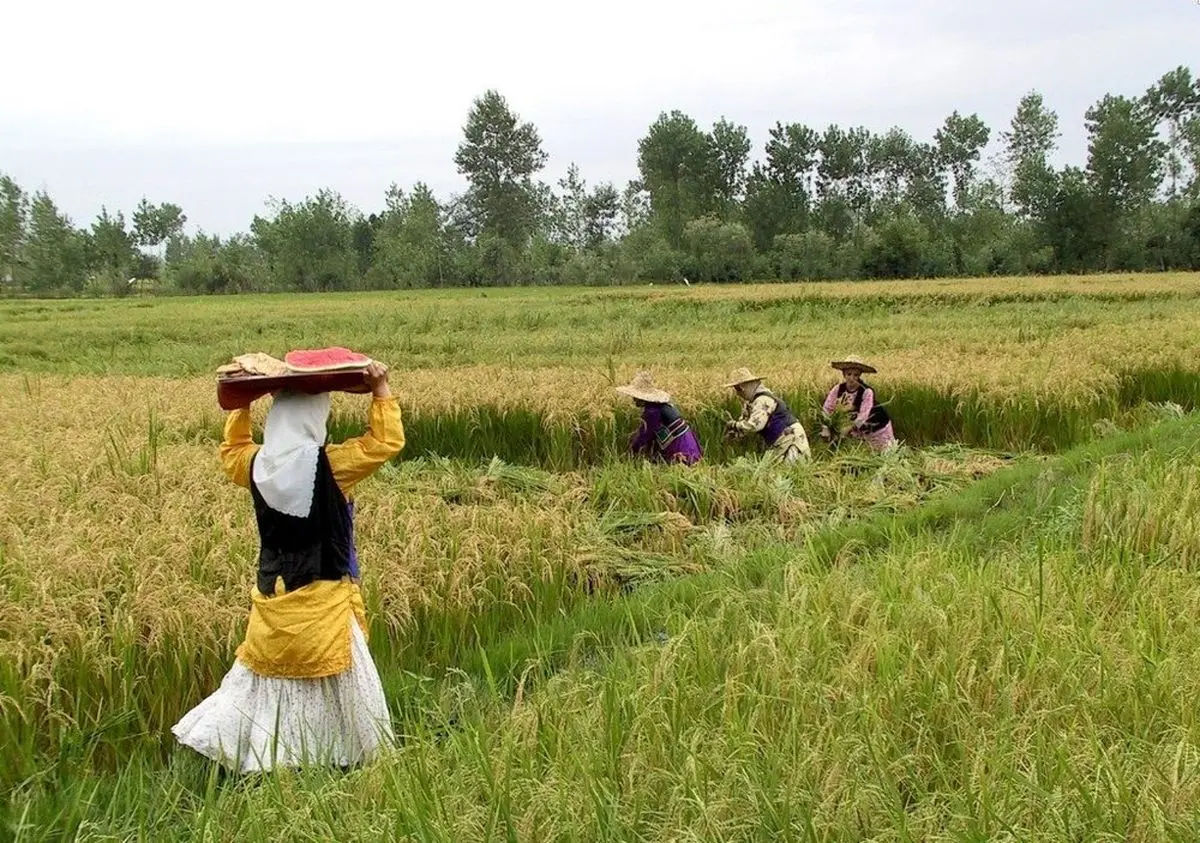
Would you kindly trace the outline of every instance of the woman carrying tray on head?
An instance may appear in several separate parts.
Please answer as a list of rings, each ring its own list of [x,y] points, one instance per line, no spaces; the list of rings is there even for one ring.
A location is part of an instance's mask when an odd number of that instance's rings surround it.
[[[860,379],[863,373],[877,373],[876,369],[855,356],[850,356],[845,361],[832,361],[831,366],[841,371],[844,379],[830,390],[824,402],[823,409],[827,419],[840,403],[851,411],[852,425],[848,435],[866,442],[873,450],[882,451],[897,445],[890,416],[886,409],[876,401],[873,389]],[[822,438],[832,439],[832,432],[826,424],[822,430]]]
[[[628,449],[632,455],[644,455],[657,462],[695,464],[702,459],[702,449],[695,434],[672,401],[670,394],[654,386],[650,374],[644,371],[638,373],[630,384],[615,388],[617,393],[631,398],[642,411],[642,422],[631,438]]]
[[[353,534],[351,493],[355,485],[400,452],[406,444],[399,406],[388,385],[386,366],[372,362],[363,375],[372,393],[366,434],[337,444],[326,444],[330,393],[278,392],[267,415],[261,448],[252,441],[250,407],[236,409],[228,414],[219,455],[226,475],[251,492],[260,541],[256,587],[252,590],[248,626],[235,662],[218,689],[183,717],[171,730],[181,743],[237,772],[251,772],[279,766],[322,765],[348,767],[370,759],[394,737],[378,673],[367,646],[367,627]]]

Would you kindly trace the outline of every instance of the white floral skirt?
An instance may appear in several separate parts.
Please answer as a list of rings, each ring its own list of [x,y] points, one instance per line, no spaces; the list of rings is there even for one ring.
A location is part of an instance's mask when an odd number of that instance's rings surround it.
[[[355,618],[351,618],[351,668],[338,675],[316,679],[292,679],[261,676],[237,660],[217,690],[181,718],[171,731],[181,743],[237,772],[267,771],[276,766],[351,766],[369,760],[394,739],[383,689],[364,636]]]

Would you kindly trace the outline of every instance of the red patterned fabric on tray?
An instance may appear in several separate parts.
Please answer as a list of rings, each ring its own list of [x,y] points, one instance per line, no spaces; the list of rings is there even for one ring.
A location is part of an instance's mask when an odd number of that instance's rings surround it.
[[[373,361],[367,356],[342,347],[330,347],[321,349],[294,350],[285,355],[284,361],[290,371],[304,373],[329,372],[365,368]]]

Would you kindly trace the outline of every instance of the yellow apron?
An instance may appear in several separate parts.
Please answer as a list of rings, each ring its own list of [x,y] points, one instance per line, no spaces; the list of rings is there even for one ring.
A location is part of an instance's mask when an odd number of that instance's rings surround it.
[[[283,583],[277,579],[276,595],[268,598],[255,587],[251,592],[252,604],[245,638],[237,650],[237,657],[258,675],[283,678],[317,678],[340,674],[351,667],[351,618],[356,618],[365,637],[368,633],[364,603],[358,586],[347,577],[337,581],[319,580],[289,593],[281,593]]]

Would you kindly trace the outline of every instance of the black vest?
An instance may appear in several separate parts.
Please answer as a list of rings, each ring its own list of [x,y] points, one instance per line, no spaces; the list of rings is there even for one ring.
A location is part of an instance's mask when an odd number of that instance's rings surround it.
[[[769,417],[767,423],[760,432],[767,445],[774,445],[788,428],[796,423],[797,419],[783,399],[768,390],[762,389],[755,397],[765,394],[776,400],[776,407]]]
[[[677,407],[670,403],[660,404],[660,417],[662,424],[655,432],[655,438],[659,447],[660,451],[665,451],[669,446],[688,433],[690,428]]]
[[[352,550],[351,516],[347,502],[336,482],[323,446],[318,453],[312,508],[306,517],[300,518],[278,512],[268,506],[252,479],[250,484],[260,539],[257,587],[267,597],[273,596],[276,577],[282,577],[287,591],[291,592],[317,580],[338,580],[349,573]]]
[[[669,425],[681,419],[681,414],[677,407],[670,403],[664,403],[660,405],[661,417],[665,425]]]
[[[877,402],[873,406],[862,429],[865,433],[873,433],[885,427],[891,420],[886,408]],[[856,417],[861,408],[865,391],[869,388],[867,384],[860,382],[860,387],[853,395],[853,409]],[[837,397],[839,401],[846,392],[846,385],[843,381],[838,387]]]

